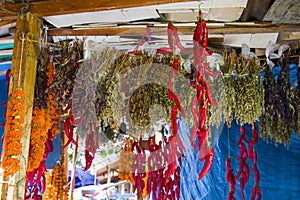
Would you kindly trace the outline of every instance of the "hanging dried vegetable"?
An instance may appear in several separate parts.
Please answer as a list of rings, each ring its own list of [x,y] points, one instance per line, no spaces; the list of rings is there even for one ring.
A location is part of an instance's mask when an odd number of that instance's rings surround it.
[[[21,153],[22,148],[22,144],[21,142],[24,119],[24,113],[25,95],[22,88],[18,87],[11,93],[6,114],[5,131],[6,129],[3,139],[3,156],[2,167],[4,171],[4,175],[8,176],[13,175],[20,170],[20,162],[19,157]]]
[[[67,200],[68,198],[68,186],[67,173],[64,166],[58,163],[56,163],[56,164],[53,170],[52,170],[48,173],[46,173],[46,189],[43,195],[43,199],[56,200]]]
[[[135,153],[132,167],[132,175],[131,173],[132,178],[134,181],[134,185],[132,191],[138,195],[138,196],[142,194],[144,189],[146,186],[144,179],[146,175],[146,167],[145,169],[146,161],[146,157],[145,150],[142,146],[142,136],[139,141],[133,143],[133,147],[132,147]]]
[[[106,104],[106,97],[104,87],[98,88],[104,78],[104,77],[112,75],[110,71],[112,68],[112,64],[119,53],[116,49],[105,46],[101,46],[101,48],[95,49],[95,44],[90,41],[86,41],[84,45],[85,45],[85,58],[82,65],[79,70],[76,76],[74,87],[72,95],[72,108],[75,119],[81,118],[83,120],[79,134],[84,137],[85,132],[88,132],[90,123],[96,123],[103,111]],[[104,86],[108,85],[101,85]]]
[[[297,129],[297,103],[296,97],[291,89],[289,77],[289,66],[285,63],[284,63],[280,74],[277,83],[271,69],[268,65],[265,70],[264,84],[265,92],[265,111],[262,115],[260,121],[259,131],[262,137],[268,140],[274,141],[275,144],[282,143],[287,145],[290,138],[291,138],[293,129]]]
[[[261,66],[258,63],[256,58],[245,59],[242,54],[237,55],[234,50],[229,54],[225,53],[224,58],[224,66],[222,67],[222,71],[224,75],[224,84],[226,95],[227,111],[225,115],[226,120],[229,124],[235,118],[238,124],[242,125],[246,123],[251,123],[257,120],[261,115],[263,111],[264,99],[264,92],[260,77]]]
[[[165,136],[162,142],[161,140],[158,144],[155,140],[155,136],[151,136],[147,141],[147,149],[151,153],[146,161],[144,153],[145,149],[142,145],[142,140],[133,143],[133,147],[135,154],[133,161],[133,172],[132,174],[134,182],[134,191],[138,189],[138,194],[143,192],[144,196],[148,196],[148,198],[151,193],[153,195],[153,199],[179,199],[180,193],[180,167],[176,165],[176,160],[174,161],[172,157],[172,154],[180,155],[176,148],[175,153],[171,142],[173,141],[168,142],[168,140]],[[179,166],[181,163],[180,156],[178,162]]]
[[[47,95],[45,95],[47,91],[46,91],[48,86],[47,81],[48,83],[48,78],[46,74],[47,72],[47,66],[49,63],[49,48],[45,47],[40,50],[37,61],[37,68],[35,85],[34,96],[34,104],[40,109],[46,109],[47,107]]]
[[[63,47],[58,51],[59,59],[59,63],[56,68],[55,79],[50,88],[53,90],[53,94],[54,98],[60,109],[64,108],[70,103],[70,99],[72,95],[76,75],[78,71],[81,66],[80,60],[83,59],[83,42],[79,40],[74,40],[70,42],[68,41],[61,41]]]

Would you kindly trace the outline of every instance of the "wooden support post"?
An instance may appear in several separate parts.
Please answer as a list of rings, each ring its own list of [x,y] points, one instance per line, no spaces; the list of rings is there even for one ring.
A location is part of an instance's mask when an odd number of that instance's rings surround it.
[[[73,160],[73,166],[72,170],[71,183],[69,191],[69,200],[73,200],[74,198],[73,196],[75,184],[76,174],[76,166],[78,151],[78,146],[75,145],[74,155]],[[77,133],[76,132],[75,139],[75,140],[78,145],[78,139],[79,137]]]
[[[20,76],[20,85],[23,89],[25,96],[24,119],[21,143],[22,141],[22,153],[20,157],[19,156],[21,169],[13,177],[1,177],[0,182],[0,188],[1,186],[0,195],[1,199],[7,199],[11,200],[24,199],[24,196],[26,184],[26,172],[27,168],[30,139],[33,104],[34,98],[34,89],[36,76],[37,58],[39,49],[37,43],[32,42],[32,40],[38,40],[40,32],[41,22],[36,16],[30,13],[26,13],[18,16],[16,27],[16,33],[14,39],[14,45],[12,61],[11,78],[9,89],[9,97],[12,91],[16,89],[18,85],[18,79]],[[22,34],[25,34],[26,38],[23,42],[23,49],[22,46]],[[9,180],[9,184],[5,184],[5,180]],[[20,65],[21,58],[22,54],[22,62]],[[10,102],[8,102],[9,107]],[[5,132],[9,130],[5,130]]]

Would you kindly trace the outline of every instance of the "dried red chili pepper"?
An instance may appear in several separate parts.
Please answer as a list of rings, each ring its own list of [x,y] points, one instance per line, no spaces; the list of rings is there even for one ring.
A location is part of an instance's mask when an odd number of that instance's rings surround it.
[[[208,38],[208,31],[205,20],[202,20],[201,24],[202,24],[203,31],[203,35],[202,44],[203,48],[207,49],[205,48],[207,48]]]
[[[236,180],[234,174],[234,173],[231,167],[230,158],[226,158],[226,179],[229,183],[229,188],[230,190],[228,196],[228,200],[233,200],[236,198],[234,197],[235,191]]]
[[[173,25],[172,23],[168,23],[168,31],[167,29],[168,37],[168,42],[169,46],[172,51],[173,53],[175,49],[175,46],[173,42]]]
[[[211,95],[211,93],[209,87],[209,82],[205,81],[204,80],[204,85],[206,93],[206,96],[209,102],[212,106],[217,106],[217,104],[213,99]]]
[[[175,41],[176,46],[182,51],[186,51],[187,50],[182,44],[179,38],[178,31],[177,27],[174,27],[173,25],[174,30],[173,28],[173,34]]]
[[[172,50],[169,48],[161,48],[157,50],[156,53],[156,54],[163,53],[172,53]]]
[[[243,158],[247,158],[246,146],[245,145],[242,141],[240,144],[239,142],[240,152],[240,153],[237,159],[240,160]]]
[[[211,147],[208,153],[204,158],[205,159],[205,163],[199,175],[198,180],[200,180],[208,173],[212,166],[212,164],[214,157],[214,149],[212,148]]]
[[[76,122],[73,114],[72,110],[70,110],[70,120],[72,124],[73,125],[77,127],[81,125],[83,123],[83,119],[81,114],[80,117],[79,122]]]
[[[190,109],[192,109],[192,113],[194,120],[195,123],[198,128],[199,125],[199,120],[200,122],[199,118],[199,114],[197,110],[198,102],[197,98],[195,96],[192,101],[192,105],[191,103],[192,108]]]
[[[192,147],[196,150],[198,150],[198,149],[195,144],[195,142],[197,134],[197,128],[195,127],[193,127],[190,134],[190,139]]]
[[[246,182],[248,182],[246,180],[246,176],[245,172],[242,172],[242,175],[240,179],[240,189],[242,200],[245,200],[244,190]]]
[[[91,167],[93,159],[94,159],[94,157],[86,148],[85,151],[85,155],[86,165],[84,169],[84,171],[86,171]]]

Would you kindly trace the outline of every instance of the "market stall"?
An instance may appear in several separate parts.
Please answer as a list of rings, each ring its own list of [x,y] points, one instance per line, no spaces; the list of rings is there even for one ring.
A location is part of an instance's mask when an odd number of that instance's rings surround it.
[[[93,190],[81,190],[81,198],[98,199],[244,199],[298,199],[300,184],[300,155],[299,136],[300,130],[299,41],[286,40],[287,31],[295,38],[300,31],[299,23],[287,25],[258,24],[240,21],[251,14],[248,0],[244,1],[237,7],[231,2],[219,7],[212,1],[159,5],[153,13],[153,7],[139,7],[144,10],[143,15],[133,7],[168,3],[164,1],[131,5],[118,2],[101,5],[93,1],[96,9],[80,8],[88,13],[81,13],[77,7],[67,8],[58,16],[58,2],[50,13],[36,9],[45,6],[43,1],[27,3],[17,18],[14,39],[12,61],[5,65],[1,65],[0,132],[3,138],[1,160],[1,199],[78,199],[75,187],[93,185]],[[269,2],[269,6],[264,14],[266,19],[278,4]],[[180,12],[194,7],[192,14],[172,15],[168,12]],[[7,4],[4,9],[20,9],[17,4]],[[107,13],[111,8],[117,19],[111,20]],[[85,183],[83,176],[90,174],[89,183]],[[100,12],[103,18],[94,19],[96,12]],[[231,26],[230,21],[240,20]],[[192,25],[186,23],[193,17]],[[128,8],[127,13],[119,8]],[[229,15],[230,11],[240,14]],[[236,30],[240,35],[232,35]]]

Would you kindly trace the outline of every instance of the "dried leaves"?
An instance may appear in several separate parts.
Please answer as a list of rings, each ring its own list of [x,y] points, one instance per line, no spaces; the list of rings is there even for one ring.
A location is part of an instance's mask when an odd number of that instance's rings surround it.
[[[255,58],[248,60],[243,58],[242,54],[238,55],[233,51],[229,54],[225,54],[224,57],[225,63],[222,69],[224,76],[224,85],[226,93],[226,98],[227,108],[225,116],[226,121],[230,123],[234,117],[240,125],[247,123],[251,123],[257,120],[263,111],[264,99],[264,92],[262,83],[260,81],[260,75],[261,67]]]

